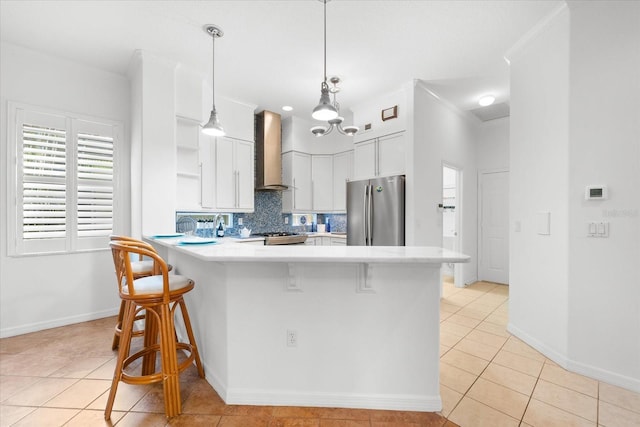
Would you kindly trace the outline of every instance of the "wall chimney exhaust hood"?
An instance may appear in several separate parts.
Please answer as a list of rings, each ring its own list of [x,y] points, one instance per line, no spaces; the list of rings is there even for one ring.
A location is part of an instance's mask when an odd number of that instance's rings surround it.
[[[257,114],[255,122],[256,126],[256,191],[279,191],[288,190],[287,186],[282,184],[281,132],[281,117],[279,114],[265,110]]]

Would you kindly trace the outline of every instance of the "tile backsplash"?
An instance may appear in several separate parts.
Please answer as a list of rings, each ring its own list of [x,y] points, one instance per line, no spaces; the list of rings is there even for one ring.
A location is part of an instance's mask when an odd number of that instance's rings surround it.
[[[300,225],[292,226],[293,219],[291,214],[282,214],[282,192],[276,191],[260,191],[254,193],[254,212],[250,213],[233,213],[233,224],[226,229],[226,235],[238,235],[238,229],[243,226],[238,226],[238,219],[242,218],[244,227],[251,229],[252,234],[281,231],[292,232],[312,232],[312,224]],[[317,214],[317,222],[325,225],[327,218],[331,225],[331,231],[336,232],[346,232],[346,214]],[[208,216],[216,216],[212,213],[198,213],[197,217]],[[285,224],[285,218],[288,218],[288,224]]]

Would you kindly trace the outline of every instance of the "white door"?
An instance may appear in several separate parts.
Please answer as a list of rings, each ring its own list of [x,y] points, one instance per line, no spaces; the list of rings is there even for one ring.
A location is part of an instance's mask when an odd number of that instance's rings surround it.
[[[509,175],[507,171],[480,173],[480,234],[479,279],[499,283],[508,284],[509,272],[508,268],[509,262],[508,256],[509,252],[509,236],[508,232],[509,210],[508,192],[509,188]]]

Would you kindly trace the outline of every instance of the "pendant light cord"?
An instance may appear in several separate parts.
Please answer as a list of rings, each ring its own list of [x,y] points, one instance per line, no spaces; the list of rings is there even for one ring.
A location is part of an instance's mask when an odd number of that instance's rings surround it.
[[[212,34],[212,110],[215,110],[215,47],[216,29]]]
[[[326,45],[327,45],[326,28],[326,6],[327,0],[323,0],[324,10],[324,86],[329,86],[326,84],[327,78],[326,66],[327,62]]]

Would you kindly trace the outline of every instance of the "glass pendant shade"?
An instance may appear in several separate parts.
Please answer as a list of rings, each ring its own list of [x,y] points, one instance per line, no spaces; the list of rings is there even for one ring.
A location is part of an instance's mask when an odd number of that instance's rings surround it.
[[[328,88],[324,82],[323,84],[320,100],[318,105],[313,109],[312,116],[315,120],[327,121],[338,117],[338,112],[336,108],[332,104],[329,96],[329,92]]]
[[[215,111],[215,107],[211,112],[209,120],[202,128],[202,132],[207,135],[214,136],[224,136],[225,132],[219,122],[216,110]]]

